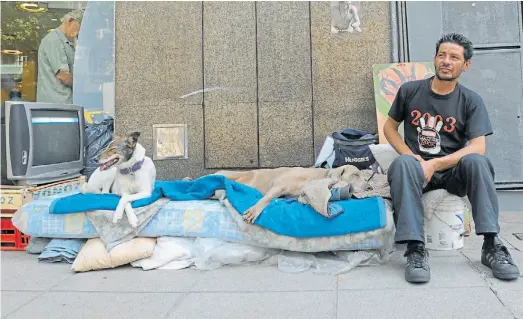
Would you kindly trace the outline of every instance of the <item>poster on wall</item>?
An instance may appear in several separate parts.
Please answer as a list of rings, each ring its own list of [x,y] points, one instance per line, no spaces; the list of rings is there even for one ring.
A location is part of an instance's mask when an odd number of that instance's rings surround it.
[[[429,78],[435,74],[434,66],[432,62],[414,62],[412,63],[407,63],[377,64],[373,65],[373,75],[376,110],[379,139],[379,144],[388,143],[383,133],[383,126],[388,117],[388,113],[398,91],[402,83]],[[400,133],[403,137],[403,124],[400,127]]]
[[[360,19],[360,1],[331,1],[331,34],[345,33],[362,32],[361,24]]]

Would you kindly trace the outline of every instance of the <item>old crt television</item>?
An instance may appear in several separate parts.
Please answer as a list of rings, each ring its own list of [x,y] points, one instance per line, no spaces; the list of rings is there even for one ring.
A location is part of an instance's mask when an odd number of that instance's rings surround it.
[[[2,184],[27,185],[38,185],[81,176],[80,171],[84,168],[84,135],[85,127],[84,110],[81,106],[69,104],[11,101],[6,101],[2,108]]]

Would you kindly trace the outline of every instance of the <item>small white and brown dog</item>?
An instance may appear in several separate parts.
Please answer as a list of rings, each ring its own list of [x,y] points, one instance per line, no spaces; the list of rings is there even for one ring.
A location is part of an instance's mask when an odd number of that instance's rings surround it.
[[[153,162],[149,157],[145,156],[145,148],[137,142],[141,132],[134,132],[125,138],[121,137],[115,136],[112,141],[105,150],[101,153],[99,161],[101,175],[109,176],[114,173],[114,182],[111,188],[111,193],[121,196],[121,198],[113,216],[113,223],[117,223],[123,216],[124,210],[131,226],[135,228],[138,226],[138,221],[130,202],[150,197],[153,190],[156,177],[156,170]]]

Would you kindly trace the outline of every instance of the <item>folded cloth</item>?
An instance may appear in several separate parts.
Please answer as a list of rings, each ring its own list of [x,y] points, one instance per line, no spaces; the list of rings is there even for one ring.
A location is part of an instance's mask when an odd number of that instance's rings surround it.
[[[31,236],[28,244],[25,249],[28,253],[33,254],[41,254],[52,239],[53,238],[47,238],[35,237]]]
[[[334,217],[344,212],[341,206],[334,203],[329,205],[329,201],[335,201],[350,198],[350,185],[345,182],[340,182],[335,178],[323,178],[325,179],[316,180],[309,182],[302,188],[301,193],[297,200],[301,203],[310,205],[312,208],[320,214],[328,218]]]
[[[166,198],[161,198],[146,206],[135,208],[134,211],[138,221],[138,226],[135,228],[129,224],[127,217],[124,212],[122,220],[117,223],[112,223],[113,211],[99,210],[91,211],[86,213],[87,216],[96,230],[105,246],[106,250],[109,251],[116,246],[132,239],[136,237],[155,215],[169,200]]]
[[[50,262],[62,262],[73,263],[77,255],[87,240],[85,239],[52,239],[39,256],[38,259],[39,261]]]
[[[348,234],[354,232],[368,231],[384,227],[386,223],[385,206],[383,199],[378,197],[373,197],[359,200],[349,200],[337,201],[336,204],[341,206],[344,213],[329,219],[317,213],[311,206],[300,203],[295,199],[273,199],[256,220],[256,224],[280,234],[296,237],[317,237]],[[155,190],[152,197],[155,202],[154,194],[160,194],[172,200],[201,200],[211,198],[216,190],[224,189],[227,197],[236,210],[241,214],[254,205],[263,197],[262,193],[255,188],[232,181],[221,175],[208,175],[192,181],[156,181]],[[103,205],[98,203],[95,196],[104,196],[108,194],[100,195],[88,194],[90,202],[86,202],[86,195],[80,194],[75,194],[70,196],[59,198],[53,201],[50,208],[50,213],[68,213],[81,212],[98,209],[115,210],[120,197],[104,200]]]
[[[361,171],[361,177],[368,181],[372,189],[366,190],[358,190],[354,189],[353,196],[360,199],[362,198],[375,197],[381,197],[387,199],[391,199],[390,190],[390,186],[388,183],[387,175],[383,174],[376,173],[371,170],[365,170]]]
[[[49,210],[50,214],[66,214],[84,212],[96,210],[115,210],[121,197],[115,194],[95,194],[91,193],[83,194],[79,192],[78,193],[60,198],[52,202]],[[132,202],[131,207],[135,208],[147,206],[156,201],[163,196],[160,188],[155,187],[150,197]]]

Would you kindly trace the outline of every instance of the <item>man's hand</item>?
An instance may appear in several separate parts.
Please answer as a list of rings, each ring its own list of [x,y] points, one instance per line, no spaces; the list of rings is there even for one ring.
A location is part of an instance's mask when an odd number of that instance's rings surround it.
[[[486,151],[486,136],[480,136],[471,140],[467,146],[451,154],[437,159],[437,164],[438,170],[448,169],[454,167],[460,160],[464,156],[470,154],[478,154],[485,155]]]
[[[65,85],[72,87],[73,83],[73,75],[68,71],[67,71],[62,70],[57,73],[56,78],[62,82]]]
[[[433,174],[437,171],[439,167],[437,161],[433,160],[430,160],[426,161],[421,161],[421,165],[424,173],[424,185],[428,184],[432,178]]]

